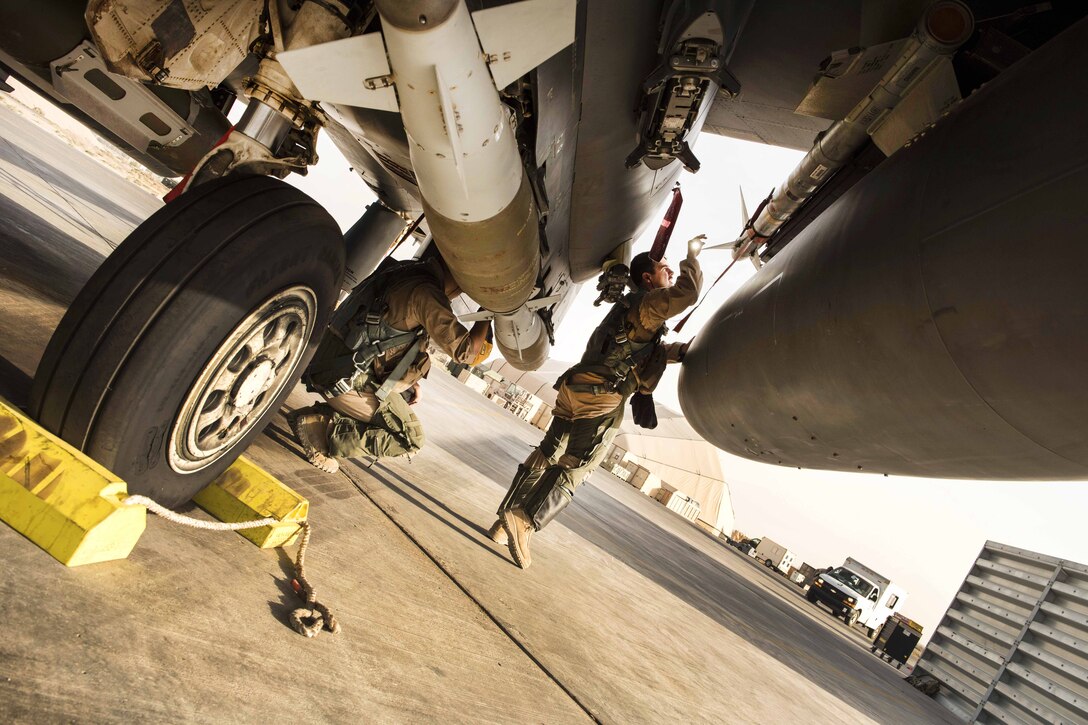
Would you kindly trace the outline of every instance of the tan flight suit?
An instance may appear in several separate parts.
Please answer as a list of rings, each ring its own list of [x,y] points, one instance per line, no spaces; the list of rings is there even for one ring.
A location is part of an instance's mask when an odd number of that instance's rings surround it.
[[[500,515],[505,508],[520,507],[530,501],[538,485],[563,487],[571,498],[575,490],[602,461],[622,422],[627,395],[613,390],[586,390],[585,387],[606,383],[604,377],[592,373],[567,371],[561,378],[553,420],[540,445],[532,451],[519,470],[507,498],[500,507]],[[673,287],[653,289],[645,293],[638,305],[627,311],[628,338],[635,343],[650,343],[668,320],[696,303],[702,284],[702,271],[697,261],[685,259],[679,263],[681,273]],[[658,383],[665,363],[679,361],[682,342],[665,345],[660,344],[629,373],[636,377],[639,392],[651,393]],[[534,523],[538,529],[551,519],[534,519]],[[556,469],[556,475],[544,476],[548,469]],[[513,492],[520,482],[522,493]]]
[[[633,326],[629,338],[635,342],[650,342],[665,322],[696,303],[702,284],[702,272],[697,260],[693,262],[685,258],[678,264],[681,273],[672,287],[655,289],[646,293],[637,308],[630,311],[628,317]],[[588,391],[575,392],[569,389],[568,384],[590,384],[603,382],[603,377],[590,373],[575,373],[559,387],[554,415],[571,420],[596,417],[607,414],[623,403],[623,396],[617,392],[603,392],[595,394]],[[672,343],[664,346],[668,362],[677,362],[682,343]],[[640,377],[640,392],[651,392],[659,380],[644,380],[637,367],[635,373]]]
[[[407,343],[388,351],[373,362],[375,374],[366,386],[339,395],[327,396],[327,402],[336,413],[329,437],[330,452],[337,457],[353,457],[362,453],[373,455],[374,451],[359,448],[368,425],[379,412],[392,408],[392,423],[396,425],[403,421],[422,440],[422,429],[401,393],[426,376],[430,368],[430,360],[425,348],[428,339],[459,363],[472,363],[475,357],[470,331],[459,322],[443,289],[443,273],[437,261],[431,260],[424,269],[431,274],[415,274],[390,281],[384,295],[387,311],[383,318],[392,327],[405,331],[413,331],[422,327],[425,332],[420,351],[400,382],[396,383],[383,405],[375,394],[376,387],[397,364],[411,345]],[[337,339],[325,341],[316,355],[344,355],[349,349]]]

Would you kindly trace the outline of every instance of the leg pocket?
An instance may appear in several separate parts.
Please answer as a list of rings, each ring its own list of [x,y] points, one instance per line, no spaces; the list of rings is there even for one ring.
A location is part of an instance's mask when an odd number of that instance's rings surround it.
[[[329,436],[329,452],[331,456],[339,458],[352,458],[366,453],[363,440],[363,432],[368,424],[362,423],[350,417],[338,413],[334,415],[334,419]]]

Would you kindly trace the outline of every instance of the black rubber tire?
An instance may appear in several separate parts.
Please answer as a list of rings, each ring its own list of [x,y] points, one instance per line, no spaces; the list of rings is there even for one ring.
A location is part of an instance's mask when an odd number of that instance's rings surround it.
[[[806,599],[811,603],[817,603],[817,596],[814,591],[810,590],[806,592]]]
[[[844,621],[849,627],[853,627],[857,622],[860,616],[858,610],[854,609],[848,612],[844,617]]]
[[[304,370],[326,326],[337,295],[344,266],[342,233],[330,215],[308,196],[277,178],[241,176],[216,180],[189,190],[138,226],[91,277],[67,311],[49,343],[36,372],[30,411],[45,427],[93,457],[128,483],[130,492],[148,495],[168,507],[184,503],[228,467],[272,418]],[[181,474],[170,467],[166,442],[186,396],[203,367],[239,322],[270,296],[295,285],[307,286],[317,300],[315,321],[308,343],[288,382],[249,431],[212,465],[193,473]]]

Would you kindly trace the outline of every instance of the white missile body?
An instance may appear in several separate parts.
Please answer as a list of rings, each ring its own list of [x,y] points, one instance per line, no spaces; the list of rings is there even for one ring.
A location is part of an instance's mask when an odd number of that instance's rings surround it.
[[[432,208],[450,219],[474,223],[494,217],[511,203],[521,182],[523,172],[509,113],[500,100],[481,49],[470,15],[463,1],[457,3],[452,15],[438,26],[406,31],[387,21],[383,25],[383,33],[409,145],[410,156],[422,196]]]
[[[464,0],[376,0],[383,31],[279,54],[279,59],[301,92],[311,100],[399,111],[407,137],[411,162],[429,229],[459,285],[472,299],[494,313],[498,345],[513,364],[539,364],[547,355],[547,333],[530,300],[536,288],[540,266],[540,214],[517,143],[512,111],[502,102],[499,91],[574,41],[576,0],[528,0],[470,13]]]

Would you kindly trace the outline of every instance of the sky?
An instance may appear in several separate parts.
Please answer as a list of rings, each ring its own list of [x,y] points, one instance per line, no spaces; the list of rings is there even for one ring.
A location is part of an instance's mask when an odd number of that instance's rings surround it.
[[[928,639],[987,539],[1060,558],[1088,564],[1088,534],[1084,533],[1084,517],[1088,509],[1088,482],[1000,482],[943,480],[792,469],[750,461],[722,452],[720,457],[738,528],[750,536],[767,536],[793,550],[800,559],[817,567],[840,564],[850,555],[905,587],[909,593],[900,611],[924,625]],[[681,175],[684,203],[667,256],[675,264],[685,252],[683,242],[697,234],[707,234],[709,246],[735,239],[743,226],[738,190],[742,188],[750,211],[789,174],[803,153],[704,134],[694,148],[703,166],[698,173]],[[305,177],[291,177],[291,181],[323,203],[346,230],[374,197],[323,134],[318,149],[323,161]],[[552,358],[571,362],[579,358],[589,333],[607,310],[591,306],[597,292],[587,283],[558,330]],[[668,341],[685,340],[697,332],[719,306],[755,272],[753,265],[741,262],[719,282],[679,336],[671,332]],[[655,393],[656,401],[679,411],[677,395],[678,366],[672,366]],[[732,259],[727,251],[701,253],[706,289]],[[633,247],[635,253],[649,249],[664,208]]]

